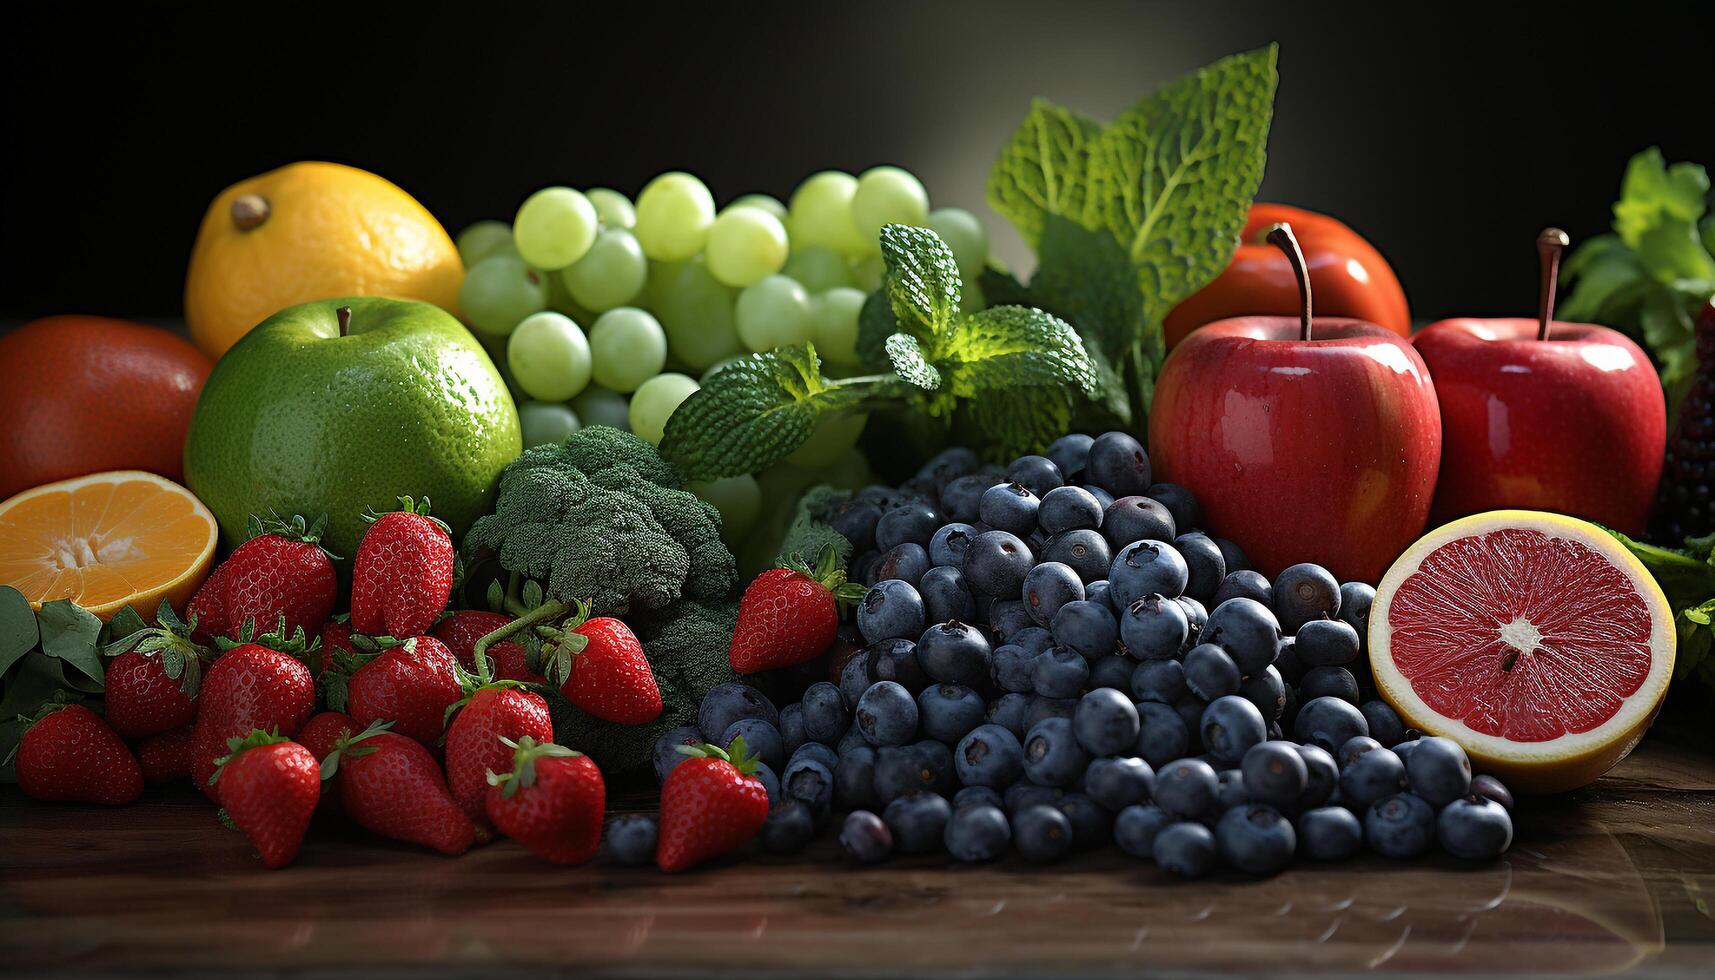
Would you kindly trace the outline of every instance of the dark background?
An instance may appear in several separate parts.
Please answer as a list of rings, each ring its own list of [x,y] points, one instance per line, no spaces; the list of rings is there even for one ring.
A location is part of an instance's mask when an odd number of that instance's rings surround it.
[[[1535,232],[1556,222],[1580,239],[1604,231],[1626,158],[1655,143],[1672,159],[1715,165],[1715,95],[1709,70],[1715,14],[1640,4],[1545,7],[1527,20],[1501,4],[1400,15],[1390,4],[903,3],[770,5],[465,4],[453,6],[358,4],[240,10],[241,5],[111,12],[72,5],[11,10],[0,35],[7,156],[0,169],[0,318],[77,311],[168,318],[178,315],[185,262],[203,209],[224,185],[299,158],[326,158],[378,171],[416,195],[454,232],[478,217],[508,217],[525,194],[544,184],[609,185],[633,193],[657,171],[682,168],[701,174],[722,201],[755,189],[783,196],[813,170],[898,163],[921,175],[935,204],[969,207],[984,217],[1002,255],[1016,262],[1027,255],[1011,229],[982,205],[987,165],[1036,94],[1107,119],[1159,83],[1224,55],[1279,40],[1281,80],[1263,197],[1334,212],[1365,233],[1393,260],[1419,319],[1458,313],[1529,312],[1535,304]]]

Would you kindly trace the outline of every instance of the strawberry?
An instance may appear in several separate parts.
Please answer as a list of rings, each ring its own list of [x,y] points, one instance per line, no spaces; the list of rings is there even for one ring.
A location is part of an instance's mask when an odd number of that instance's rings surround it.
[[[446,731],[445,745],[446,771],[450,788],[456,800],[481,830],[487,831],[485,800],[489,790],[488,777],[491,773],[508,773],[512,768],[515,754],[502,743],[506,740],[532,739],[538,743],[552,743],[553,730],[546,701],[540,695],[517,689],[516,685],[496,685],[476,689],[457,711]]]
[[[279,868],[291,863],[297,854],[320,797],[321,783],[318,761],[306,747],[285,738],[255,730],[245,737],[229,740],[229,753],[218,761],[215,774],[222,808],[260,853],[265,867]]]
[[[359,544],[352,571],[351,624],[356,632],[405,638],[425,634],[448,604],[457,559],[446,524],[429,516],[429,502],[426,497],[419,503],[408,497],[400,497],[401,509],[377,516],[372,513],[364,515],[370,525]]]
[[[16,776],[20,789],[27,795],[39,800],[118,804],[131,803],[141,795],[144,785],[143,774],[132,752],[112,729],[88,707],[74,704],[56,708],[34,721],[24,733],[16,753]]]
[[[564,747],[525,736],[516,740],[503,737],[499,740],[511,755],[504,773],[488,772],[485,801],[486,811],[496,828],[542,858],[556,864],[576,865],[589,861],[599,848],[605,812],[605,786],[601,772],[590,757]]]
[[[226,754],[226,741],[260,728],[293,737],[315,710],[315,683],[306,664],[291,654],[256,642],[245,642],[222,653],[205,676],[198,702],[192,775],[197,785],[216,798],[208,784],[215,771],[215,760]],[[284,643],[275,632],[259,638],[295,650],[304,649],[301,631]]]
[[[757,763],[740,736],[734,739],[729,751],[712,745],[682,746],[677,751],[689,757],[673,769],[661,789],[659,834],[655,861],[663,872],[680,871],[739,848],[758,833],[769,814],[769,797],[762,783],[754,775]]]
[[[797,555],[786,558],[780,567],[763,572],[748,585],[742,598],[729,651],[730,665],[742,675],[797,665],[819,656],[837,639],[839,600],[855,601],[863,595],[861,587],[847,585],[833,546],[824,547],[814,570]]]
[[[266,626],[284,617],[286,634],[301,628],[311,635],[318,634],[336,602],[337,581],[331,555],[317,544],[326,525],[325,515],[307,528],[302,517],[296,516],[286,521],[274,516],[265,521],[253,515],[248,523],[249,539],[235,549],[193,595],[185,614],[195,625],[194,637],[200,642],[209,643],[216,636],[236,637],[246,621]]]
[[[476,672],[474,647],[479,639],[513,621],[512,617],[505,614],[483,610],[460,610],[445,617],[432,629],[432,634],[444,642],[467,671]],[[492,663],[492,674],[496,679],[515,680],[527,684],[548,684],[542,673],[530,670],[525,646],[517,641],[503,640],[488,647],[487,654]]]
[[[145,738],[136,745],[135,750],[145,780],[150,783],[162,783],[188,781],[192,773],[194,753],[194,724]]]
[[[355,822],[385,837],[420,844],[449,855],[461,854],[475,842],[476,827],[451,795],[438,764],[428,750],[418,741],[388,731],[386,721],[372,725],[359,734],[342,739],[322,764],[323,779],[333,779],[346,812]]]
[[[663,703],[655,677],[639,640],[626,624],[612,617],[587,618],[588,604],[580,603],[571,628],[539,630],[549,635],[543,650],[545,673],[549,682],[558,685],[563,696],[574,705],[603,720],[630,725],[647,723],[660,715]]]
[[[332,669],[326,675],[329,708],[346,711],[361,727],[383,719],[394,721],[394,732],[431,746],[442,738],[448,709],[464,696],[463,673],[448,648],[432,636],[417,636],[376,653],[336,659],[335,666],[349,671],[348,678],[341,680]]]
[[[104,707],[107,723],[124,738],[136,740],[194,723],[196,711],[194,700],[201,682],[203,664],[213,652],[190,639],[195,627],[179,620],[167,600],[163,600],[157,612],[157,626],[136,631],[108,645],[103,652],[114,657],[105,670]]]
[[[359,733],[364,728],[347,715],[337,711],[323,711],[310,718],[297,733],[295,741],[310,751],[319,762],[331,754],[340,739]]]

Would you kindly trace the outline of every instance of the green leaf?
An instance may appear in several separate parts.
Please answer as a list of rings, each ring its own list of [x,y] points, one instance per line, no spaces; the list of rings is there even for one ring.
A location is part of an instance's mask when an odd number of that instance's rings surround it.
[[[1073,323],[1086,342],[1087,349],[1115,359],[1147,333],[1149,325],[1145,323],[1143,295],[1137,287],[1137,271],[1122,247],[1107,230],[1091,230],[1060,216],[1047,217],[1039,251],[1039,268],[1031,284],[1033,302]]]
[[[986,196],[991,207],[1013,224],[1032,247],[1039,246],[1047,217],[1055,215],[1082,222],[1093,196],[1092,152],[1102,133],[1099,122],[1040,98],[1033,101],[1028,114],[997,157],[988,177]]]
[[[149,628],[147,621],[131,606],[127,605],[121,608],[108,622],[107,638],[106,642],[110,643],[124,639]],[[166,611],[170,613],[171,609],[170,605],[166,605]],[[164,621],[161,626],[169,626]]]
[[[1562,285],[1573,287],[1556,308],[1557,317],[1565,320],[1583,322],[1603,321],[1612,323],[1613,317],[1603,315],[1617,297],[1649,276],[1641,259],[1616,236],[1611,234],[1594,237],[1578,246],[1562,265]]]
[[[991,306],[1008,305],[1032,305],[1034,301],[1032,294],[1012,273],[991,267],[985,267],[978,279],[978,286],[987,305]]]
[[[893,369],[885,348],[886,340],[899,331],[898,323],[894,316],[891,305],[885,290],[876,290],[867,297],[860,311],[858,336],[855,346],[860,362],[866,369],[879,372]]]
[[[850,541],[816,516],[812,509],[815,503],[837,492],[849,499],[849,492],[834,491],[825,484],[807,490],[799,501],[792,521],[781,542],[779,554],[804,556],[808,560],[822,553],[823,549],[833,547],[836,562],[842,569],[851,558],[852,545]]]
[[[938,390],[942,385],[942,377],[935,367],[928,362],[927,356],[915,337],[904,333],[896,333],[886,339],[885,348],[890,364],[903,380],[912,385],[930,391]]]
[[[95,683],[95,690],[99,691],[104,681],[104,669],[101,660],[99,640],[103,625],[99,618],[69,600],[62,599],[44,603],[39,615],[42,651],[49,656],[61,660],[75,668]]]
[[[984,454],[999,461],[1042,451],[1048,444],[1068,431],[1071,418],[1070,400],[1064,388],[1030,387],[1026,388],[1007,388],[987,391],[968,402],[970,420],[982,435]]]
[[[7,671],[39,642],[39,636],[36,614],[25,597],[16,589],[10,586],[0,586],[0,676]]]
[[[1076,332],[1064,321],[1040,310],[1016,306],[994,307],[962,317],[942,353],[940,364],[955,397],[971,397],[981,392],[1005,388],[1070,386],[1089,394],[1096,390],[1095,369]]]
[[[933,347],[949,331],[960,306],[961,280],[951,249],[932,230],[901,225],[886,225],[881,232],[880,249],[886,266],[884,287],[899,328]]]
[[[1653,147],[1631,158],[1622,181],[1621,198],[1614,206],[1614,229],[1624,243],[1638,253],[1656,278],[1715,278],[1715,259],[1704,246],[1696,224],[1706,211],[1710,182],[1704,168],[1689,161],[1667,166],[1658,147]]]

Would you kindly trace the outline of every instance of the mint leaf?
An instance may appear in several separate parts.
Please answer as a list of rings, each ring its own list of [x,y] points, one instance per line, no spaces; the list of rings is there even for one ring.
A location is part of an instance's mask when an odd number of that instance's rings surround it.
[[[892,369],[885,347],[886,340],[899,330],[885,288],[870,293],[860,311],[858,336],[855,346],[860,362],[870,371],[886,371]]]
[[[961,279],[951,249],[931,230],[900,225],[886,225],[880,233],[881,251],[886,267],[884,286],[899,329],[933,346],[949,329],[959,309],[961,296]]]
[[[982,434],[987,454],[993,458],[1005,459],[1040,451],[1069,430],[1071,418],[1071,405],[1066,391],[1060,388],[1041,387],[990,389],[969,401],[969,419]]]
[[[1147,333],[1143,295],[1137,287],[1137,269],[1112,234],[1105,230],[1091,230],[1063,217],[1050,216],[1046,221],[1039,251],[1039,268],[1030,285],[1034,302],[1075,324],[1091,350],[1115,359]]]
[[[926,355],[916,338],[906,333],[895,333],[885,341],[886,354],[894,369],[905,382],[929,391],[938,390],[942,385],[942,375],[928,360]]]
[[[1097,180],[1091,172],[1092,150],[1102,133],[1098,122],[1039,97],[992,166],[985,193],[991,208],[1011,222],[1032,247],[1039,246],[1047,216],[1059,216],[1083,222]]]
[[[1072,386],[1087,394],[1095,392],[1095,369],[1077,334],[1065,321],[1037,309],[1018,306],[991,307],[962,317],[944,348],[938,353],[953,396],[969,398],[981,392],[1004,388],[1046,386]]]

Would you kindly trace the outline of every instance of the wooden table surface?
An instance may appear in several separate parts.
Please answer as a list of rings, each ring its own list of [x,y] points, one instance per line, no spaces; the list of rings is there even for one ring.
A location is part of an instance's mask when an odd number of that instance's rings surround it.
[[[34,804],[9,787],[0,798],[0,974],[217,972],[367,976],[390,973],[481,976],[549,969],[585,976],[793,973],[995,975],[1154,973],[1404,972],[1715,975],[1715,758],[1648,742],[1614,773],[1578,794],[1523,805],[1516,844],[1501,862],[1471,867],[1441,856],[1403,863],[1372,857],[1332,866],[1300,865],[1275,878],[1179,882],[1110,848],[1043,869],[1015,860],[971,868],[925,857],[860,869],[849,864],[830,839],[794,860],[756,855],[670,878],[647,868],[544,866],[507,841],[449,860],[338,828],[316,830],[295,866],[275,873],[261,869],[243,838],[218,826],[209,807],[186,793],[118,810]]]

